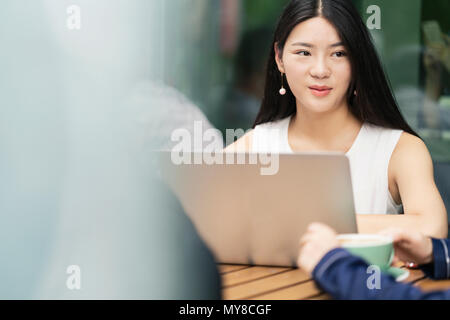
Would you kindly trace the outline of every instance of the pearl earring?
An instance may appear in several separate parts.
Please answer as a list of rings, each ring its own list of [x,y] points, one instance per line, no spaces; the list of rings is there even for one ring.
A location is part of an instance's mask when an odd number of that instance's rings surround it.
[[[286,89],[284,87],[283,83],[283,79],[284,77],[282,72],[281,74],[281,89],[279,90],[279,94],[283,96],[286,94]]]

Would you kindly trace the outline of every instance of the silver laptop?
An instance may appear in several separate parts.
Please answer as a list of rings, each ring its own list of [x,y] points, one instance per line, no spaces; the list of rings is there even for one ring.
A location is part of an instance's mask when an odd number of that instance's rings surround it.
[[[333,153],[281,154],[275,159],[264,158],[260,155],[250,154],[233,155],[234,165],[224,153],[222,160],[211,164],[211,159],[203,158],[203,153],[190,153],[184,156],[184,162],[180,163],[180,157],[173,158],[173,153],[161,153],[161,173],[179,198],[186,212],[190,217],[201,236],[212,250],[218,262],[223,263],[274,266],[296,266],[299,248],[299,240],[311,222],[322,222],[334,228],[339,233],[357,233],[349,160],[344,154]],[[278,161],[277,165],[269,161]]]

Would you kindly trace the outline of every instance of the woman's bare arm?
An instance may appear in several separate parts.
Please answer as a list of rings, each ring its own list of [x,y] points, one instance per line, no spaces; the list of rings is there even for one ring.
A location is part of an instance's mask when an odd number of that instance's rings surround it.
[[[433,164],[429,151],[423,141],[416,137],[407,133],[403,133],[390,161],[390,169],[393,173],[394,179],[398,186],[404,209],[404,215],[357,215],[357,220],[359,232],[364,233],[373,233],[392,226],[419,231],[428,236],[439,238],[446,238],[448,231],[448,220],[445,206],[434,181]]]

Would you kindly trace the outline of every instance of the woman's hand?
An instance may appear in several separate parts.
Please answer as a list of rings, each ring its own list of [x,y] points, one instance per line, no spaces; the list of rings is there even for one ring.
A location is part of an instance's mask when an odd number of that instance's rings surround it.
[[[380,234],[389,236],[393,238],[394,248],[395,252],[394,263],[399,261],[406,262],[411,262],[415,264],[420,265],[431,263],[433,260],[433,250],[431,238],[425,236],[419,232],[413,231],[409,231],[397,228],[392,228],[381,231]]]
[[[337,233],[329,227],[323,224],[317,223],[313,223],[308,227],[307,231],[300,240],[300,251],[297,263],[300,268],[310,274],[325,255],[327,253],[333,249],[339,247],[339,243],[337,239]]]

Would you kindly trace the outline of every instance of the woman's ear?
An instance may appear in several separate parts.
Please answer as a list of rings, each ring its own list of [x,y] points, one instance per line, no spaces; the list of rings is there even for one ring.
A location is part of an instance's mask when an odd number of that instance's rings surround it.
[[[281,73],[285,73],[284,62],[283,64],[282,57],[282,53],[278,46],[278,45],[277,41],[274,45],[275,55],[276,65],[277,63],[278,68]]]

